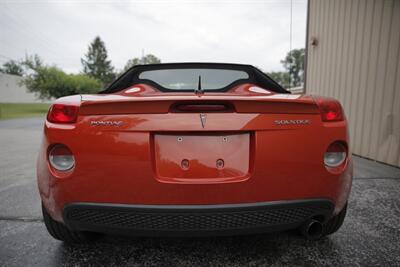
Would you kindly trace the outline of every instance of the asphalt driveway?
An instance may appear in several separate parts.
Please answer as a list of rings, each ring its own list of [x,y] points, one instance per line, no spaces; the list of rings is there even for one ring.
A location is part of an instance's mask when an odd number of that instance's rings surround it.
[[[344,224],[338,233],[318,241],[309,241],[293,232],[261,235],[234,237],[177,239],[173,238],[127,238],[107,236],[92,245],[66,245],[53,239],[48,235],[42,222],[39,198],[36,185],[35,168],[36,155],[40,142],[43,118],[0,121],[0,266],[77,266],[82,265],[96,266],[100,265],[111,266],[123,265],[132,266],[244,266],[279,266],[283,265],[296,266],[332,265],[357,266],[400,266],[400,169],[355,157],[355,176],[348,214]]]

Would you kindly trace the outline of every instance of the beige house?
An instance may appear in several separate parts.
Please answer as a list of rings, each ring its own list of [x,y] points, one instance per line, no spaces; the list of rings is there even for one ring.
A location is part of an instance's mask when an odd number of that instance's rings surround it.
[[[306,93],[329,96],[339,99],[343,105],[350,125],[351,147],[354,154],[400,167],[400,0],[309,0],[308,17],[306,77],[305,88]]]

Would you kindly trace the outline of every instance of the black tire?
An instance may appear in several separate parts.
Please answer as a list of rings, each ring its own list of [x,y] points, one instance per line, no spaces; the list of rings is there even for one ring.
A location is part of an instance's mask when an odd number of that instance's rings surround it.
[[[63,241],[67,243],[86,243],[91,241],[96,238],[97,234],[93,233],[85,232],[73,231],[69,229],[63,224],[52,219],[42,204],[42,212],[45,225],[49,234],[55,239]]]
[[[338,231],[342,225],[346,216],[347,210],[347,202],[346,204],[342,210],[335,216],[328,220],[324,226],[324,235],[329,235],[334,233]]]

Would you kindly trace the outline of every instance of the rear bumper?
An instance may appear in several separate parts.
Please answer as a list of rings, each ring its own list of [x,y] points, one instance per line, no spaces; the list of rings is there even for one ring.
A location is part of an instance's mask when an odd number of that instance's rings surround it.
[[[296,228],[311,218],[316,217],[326,220],[332,216],[334,209],[334,204],[328,199],[311,199],[310,200],[265,202],[257,203],[213,205],[135,205],[88,203],[71,203],[65,206],[63,211],[64,223],[73,230],[144,236],[190,236],[213,235],[231,235],[281,231]]]

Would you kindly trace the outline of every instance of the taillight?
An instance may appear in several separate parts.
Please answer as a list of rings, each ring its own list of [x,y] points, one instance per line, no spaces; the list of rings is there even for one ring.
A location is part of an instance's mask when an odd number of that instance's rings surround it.
[[[71,123],[76,122],[76,121],[78,114],[79,107],[75,105],[69,104],[53,104],[50,109],[47,116],[47,120],[51,122],[58,123]]]
[[[322,121],[328,122],[339,121],[343,121],[344,119],[344,113],[341,104],[336,100],[332,98],[322,97],[316,97],[315,99],[318,106],[320,110]]]
[[[73,168],[75,164],[75,159],[70,149],[64,145],[58,144],[51,148],[49,152],[49,161],[52,167],[60,171],[65,171],[69,170]]]
[[[346,159],[347,155],[347,147],[341,142],[337,141],[329,145],[324,155],[324,164],[328,167],[334,168],[338,167],[343,164]]]

